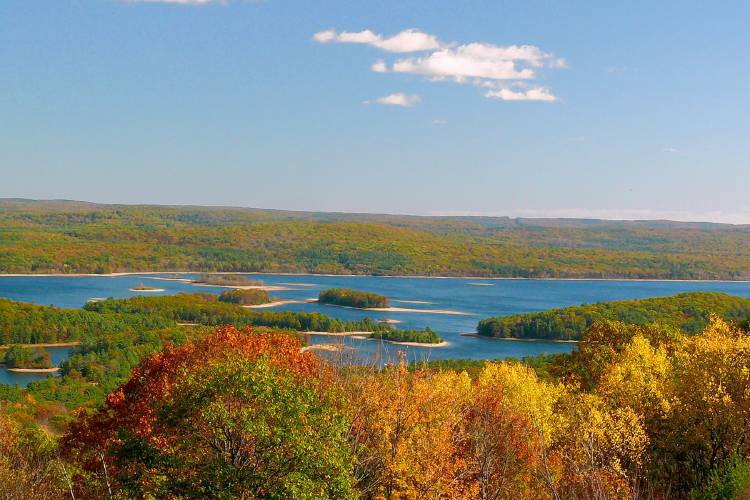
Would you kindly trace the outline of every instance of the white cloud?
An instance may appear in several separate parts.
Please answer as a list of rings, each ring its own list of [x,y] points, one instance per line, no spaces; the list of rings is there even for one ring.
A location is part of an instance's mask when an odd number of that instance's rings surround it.
[[[371,69],[374,72],[380,73],[384,73],[388,72],[388,68],[386,63],[382,60],[379,60],[372,64]]]
[[[425,57],[419,58],[409,58],[397,60],[393,65],[393,71],[397,73],[408,73],[424,75],[429,77],[446,78],[451,78],[459,82],[468,77],[493,79],[498,80],[509,80],[530,79],[534,77],[534,71],[528,68],[518,70],[513,60],[505,59],[492,59],[476,57],[461,51],[459,47],[459,50],[446,49],[437,51]]]
[[[320,43],[329,43],[335,40],[337,36],[335,30],[326,30],[318,32],[313,35],[313,40],[314,40]]]
[[[681,152],[679,149],[672,147],[664,147],[662,150],[663,152],[673,154],[681,154]]]
[[[398,58],[390,64],[381,58],[371,65],[371,71],[382,73],[394,73],[420,75],[431,81],[446,81],[477,86],[488,89],[484,97],[501,100],[554,102],[559,99],[547,88],[523,83],[535,80],[544,69],[559,69],[568,67],[566,60],[533,45],[509,45],[503,46],[480,42],[445,44],[435,36],[413,29],[408,29],[388,38],[369,30],[353,32],[322,31],[314,34],[313,39],[321,43],[349,43],[370,45],[392,53],[429,52],[424,55],[416,55]]]
[[[388,52],[399,53],[424,51],[437,49],[442,45],[436,37],[414,29],[408,29],[402,31],[395,35],[386,38],[369,30],[365,30],[358,32],[344,32],[338,33],[334,30],[329,30],[318,32],[313,35],[313,39],[320,43],[330,43],[334,42],[341,43],[366,44]]]
[[[540,101],[553,102],[557,100],[557,97],[550,93],[549,89],[541,87],[537,87],[522,91],[514,91],[510,89],[504,88],[488,91],[485,95],[486,97],[491,98],[510,101]]]
[[[417,95],[413,95],[402,93],[396,93],[378,98],[374,102],[378,104],[403,107],[411,107],[419,103],[422,99]],[[372,101],[365,101],[364,104],[370,104]]]

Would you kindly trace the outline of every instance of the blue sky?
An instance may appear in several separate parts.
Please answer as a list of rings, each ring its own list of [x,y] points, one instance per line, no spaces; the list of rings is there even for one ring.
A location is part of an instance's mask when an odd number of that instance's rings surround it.
[[[63,198],[106,202],[224,205],[311,210],[435,214],[469,214],[711,220],[750,223],[748,188],[750,148],[750,3],[734,2],[390,1],[229,1],[192,5],[190,1],[57,0],[53,2],[4,0],[0,5],[0,197]]]

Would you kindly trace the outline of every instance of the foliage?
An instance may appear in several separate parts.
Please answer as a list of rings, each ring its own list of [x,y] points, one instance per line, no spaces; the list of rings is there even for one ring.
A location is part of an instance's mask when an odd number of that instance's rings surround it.
[[[277,334],[255,335],[252,331],[223,327],[213,334],[181,347],[168,349],[148,359],[124,386],[109,395],[105,407],[73,425],[64,438],[64,451],[99,479],[77,484],[89,496],[106,484],[103,463],[107,464],[115,489],[121,489],[129,496],[233,497],[246,496],[253,498],[353,498],[349,454],[344,440],[347,427],[344,414],[334,406],[334,399],[317,390],[330,379],[330,371],[311,354],[301,352],[299,342],[291,337]]]
[[[225,302],[244,306],[249,305],[256,305],[268,303],[270,300],[268,293],[264,290],[256,289],[235,289],[225,291],[220,294],[218,300],[221,302]]]
[[[213,272],[304,272],[341,274],[593,278],[738,279],[750,277],[750,231],[746,227],[704,224],[449,217],[422,217],[304,213],[240,209],[99,205],[70,202],[33,202],[18,200],[0,200],[0,273],[98,273],[153,270]]]
[[[639,324],[600,319],[584,331],[577,350],[569,354],[505,361],[453,360],[406,366],[403,362],[379,367],[341,367],[328,364],[302,348],[296,337],[280,331],[264,332],[249,328],[174,325],[184,310],[212,311],[208,321],[218,321],[213,312],[242,308],[217,301],[215,295],[109,301],[91,305],[87,314],[123,316],[154,315],[170,322],[168,327],[137,331],[130,327],[100,336],[87,336],[63,368],[63,376],[34,383],[26,390],[0,388],[0,478],[20,478],[16,484],[1,484],[23,498],[41,476],[58,497],[70,478],[78,498],[123,497],[365,498],[545,499],[578,498],[726,498],[746,494],[750,479],[750,334],[713,315],[701,331],[688,335],[674,324]],[[61,459],[44,429],[54,431],[65,427]],[[65,407],[82,407],[67,426]]]
[[[389,306],[387,297],[375,293],[341,288],[334,288],[320,292],[318,301],[321,303],[360,308],[385,308]]]
[[[4,361],[8,368],[29,369],[47,369],[51,367],[50,355],[46,350],[39,348],[34,348],[18,345],[14,345],[5,351],[4,356]]]
[[[35,498],[62,498],[68,488],[64,482],[63,464],[56,459],[55,444],[51,438],[38,428],[21,426],[0,411],[0,497],[8,500]],[[0,404],[0,410],[4,409]]]
[[[391,329],[374,332],[370,337],[371,338],[392,342],[409,342],[429,344],[438,344],[444,341],[438,334],[428,327],[424,328],[426,329],[418,330]]]
[[[511,338],[580,339],[583,332],[600,320],[615,320],[638,325],[645,325],[657,322],[669,325],[691,334],[699,332],[708,324],[710,314],[714,313],[729,321],[740,321],[750,316],[750,300],[721,293],[709,292],[690,292],[667,297],[622,301],[617,301],[556,309],[550,311],[484,319],[479,322],[477,332],[484,336]]]
[[[21,344],[34,344],[79,341],[91,336],[102,337],[122,331],[141,331],[174,326],[174,322],[158,315],[102,314],[79,310],[71,310],[11,301],[0,297],[0,345]]]
[[[232,287],[237,286],[262,286],[263,282],[259,280],[251,279],[246,276],[237,274],[203,274],[193,282],[195,283],[216,286],[228,286]]]
[[[112,299],[96,302],[91,302],[86,305],[86,310],[107,313],[117,313],[146,315],[150,317],[160,317],[175,321],[217,326],[227,324],[242,326],[262,326],[299,331],[320,331],[333,332],[356,331],[370,331],[380,328],[375,322],[367,319],[358,322],[338,320],[319,313],[255,311],[239,307],[235,304],[218,301],[215,295],[207,294],[180,294],[172,296],[150,297],[134,297],[126,299]]]
[[[743,496],[746,498],[748,491],[750,491],[750,461],[735,457],[731,460],[723,467],[712,472],[706,484],[702,487],[691,492],[691,498],[694,500],[719,500],[730,499],[742,500]]]

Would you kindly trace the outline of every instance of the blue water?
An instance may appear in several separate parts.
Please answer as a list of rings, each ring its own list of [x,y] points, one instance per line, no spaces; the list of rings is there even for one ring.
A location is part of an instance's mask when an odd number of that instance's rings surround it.
[[[316,298],[321,290],[333,287],[344,287],[380,293],[389,297],[392,306],[416,309],[436,309],[462,312],[466,315],[450,315],[416,312],[372,312],[311,303],[285,305],[265,310],[315,311],[343,319],[361,319],[366,316],[376,319],[395,319],[401,328],[420,328],[429,326],[449,342],[449,346],[438,348],[397,346],[371,341],[346,340],[360,356],[395,356],[396,351],[404,351],[409,359],[430,359],[457,358],[490,359],[569,351],[573,346],[561,343],[504,341],[461,336],[460,333],[473,332],[478,321],[485,317],[547,310],[552,308],[615,300],[662,296],[691,291],[717,291],[750,298],[750,283],[738,282],[604,281],[526,280],[502,280],[459,278],[403,278],[387,277],[250,275],[268,284],[288,288],[270,293],[275,298],[300,300]],[[69,308],[81,307],[88,299],[113,297],[120,298],[138,295],[161,295],[185,292],[208,292],[219,293],[225,289],[217,287],[197,287],[185,282],[155,279],[166,275],[140,275],[111,277],[0,277],[0,296],[15,300]],[[40,376],[11,374],[0,370],[0,381],[24,383]],[[164,289],[164,292],[133,292],[128,289],[141,284]],[[312,343],[335,343],[340,340],[329,337],[312,337]],[[191,278],[196,275],[170,275],[179,278]],[[476,286],[478,282],[487,286]]]
[[[0,367],[0,384],[4,384],[25,386],[30,382],[54,375],[48,374],[20,373],[7,372],[4,367]],[[59,366],[61,362],[69,357],[72,350],[70,347],[57,347],[53,348],[45,348],[50,354],[51,362],[51,366],[55,367]]]

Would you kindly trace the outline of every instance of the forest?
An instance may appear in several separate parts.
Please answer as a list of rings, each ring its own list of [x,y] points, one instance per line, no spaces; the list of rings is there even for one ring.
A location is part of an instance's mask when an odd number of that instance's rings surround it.
[[[258,305],[267,303],[271,301],[271,299],[265,290],[255,289],[235,289],[222,292],[218,298],[219,301],[229,303],[245,306],[250,305]]]
[[[746,279],[750,277],[750,227],[694,223],[596,221],[592,220],[517,219],[482,217],[417,217],[359,214],[337,214],[222,208],[98,205],[79,202],[45,202],[0,199],[0,273],[103,273],[135,271],[258,272],[542,278],[652,278],[675,279]]]
[[[51,365],[50,354],[45,350],[41,348],[34,348],[17,345],[13,345],[4,351],[0,350],[0,355],[3,355],[3,361],[8,368],[15,369],[49,369]]]
[[[429,344],[439,344],[444,340],[434,331],[429,327],[420,330],[414,329],[392,329],[377,331],[370,335],[370,338],[393,342],[403,342]]]
[[[599,320],[619,320],[630,324],[643,325],[656,322],[676,328],[690,334],[696,333],[704,329],[709,321],[712,313],[728,321],[741,323],[750,319],[750,299],[713,292],[690,292],[672,296],[634,300],[616,301],[555,309],[541,312],[489,318],[479,321],[476,332],[483,336],[506,338],[525,338],[578,340],[589,327]]]
[[[318,301],[321,303],[358,308],[385,308],[389,306],[389,302],[387,297],[375,293],[341,288],[334,288],[320,292]]]
[[[299,339],[287,333],[225,326],[190,332],[186,337],[164,335],[133,358],[141,358],[119,384],[102,391],[97,384],[67,382],[75,378],[87,380],[71,363],[62,377],[21,390],[0,385],[0,495],[11,498],[331,498],[578,499],[743,498],[750,487],[750,334],[713,315],[705,327],[691,336],[666,325],[634,325],[616,321],[599,321],[585,331],[578,349],[571,354],[542,357],[533,360],[406,365],[397,359],[381,368],[333,365],[302,349]],[[60,406],[77,407],[71,396],[92,390],[84,410],[60,415]]]

